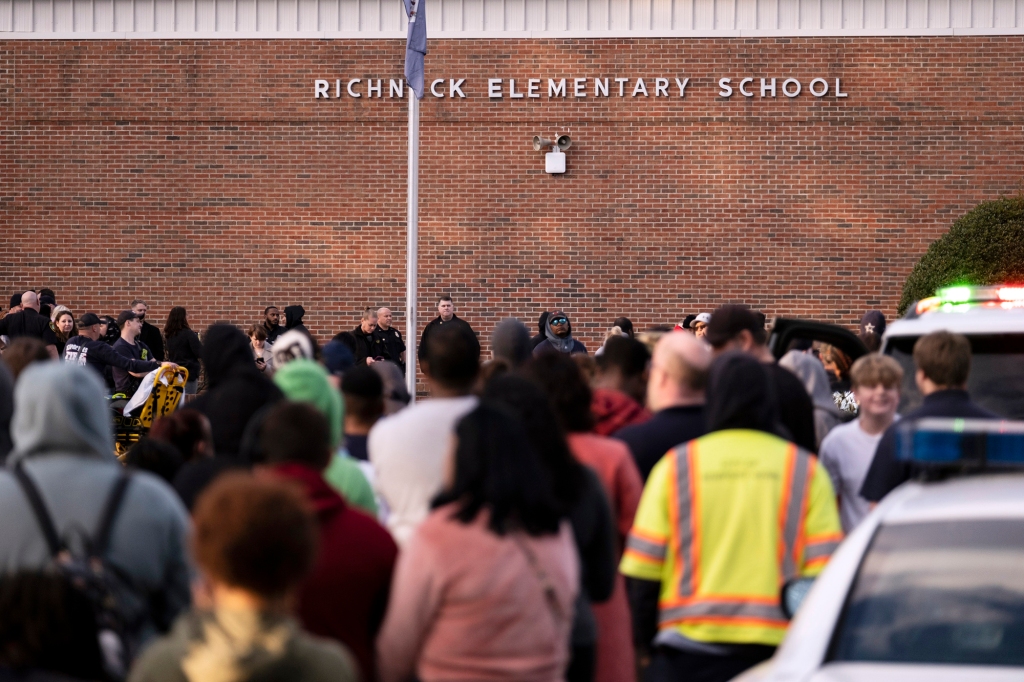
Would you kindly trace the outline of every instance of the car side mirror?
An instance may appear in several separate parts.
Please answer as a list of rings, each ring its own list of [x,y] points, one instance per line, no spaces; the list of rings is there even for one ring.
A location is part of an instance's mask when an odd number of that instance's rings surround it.
[[[780,598],[780,606],[783,613],[787,619],[792,619],[805,599],[815,581],[815,578],[805,577],[799,577],[786,582],[782,588]]]

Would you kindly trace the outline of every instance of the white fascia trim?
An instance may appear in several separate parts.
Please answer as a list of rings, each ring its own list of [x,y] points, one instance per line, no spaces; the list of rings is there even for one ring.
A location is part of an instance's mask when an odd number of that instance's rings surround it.
[[[836,38],[879,37],[993,36],[1011,36],[1024,35],[1024,27],[1009,28],[951,28],[849,29],[758,30],[754,29],[730,30],[648,30],[626,31],[441,31],[430,34],[430,40],[480,39],[535,40],[590,39],[655,39],[676,38],[680,39],[733,38],[787,38],[832,37]],[[406,31],[381,31],[372,33],[352,31],[260,32],[247,31],[199,32],[24,32],[0,31],[0,40],[293,40],[297,39],[352,40],[401,40],[406,38]]]

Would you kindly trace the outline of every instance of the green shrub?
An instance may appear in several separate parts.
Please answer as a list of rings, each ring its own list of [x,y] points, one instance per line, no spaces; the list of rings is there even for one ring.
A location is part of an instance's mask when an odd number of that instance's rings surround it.
[[[982,203],[956,221],[948,232],[931,244],[909,275],[904,285],[898,311],[901,316],[913,301],[934,295],[937,288],[957,284],[982,285],[1004,283],[1024,283],[1024,194]]]

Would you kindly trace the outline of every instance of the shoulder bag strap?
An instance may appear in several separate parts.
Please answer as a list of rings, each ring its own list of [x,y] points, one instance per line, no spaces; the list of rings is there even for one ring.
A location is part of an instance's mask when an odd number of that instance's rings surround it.
[[[519,533],[514,532],[509,534],[526,557],[531,568],[534,572],[543,589],[545,600],[550,611],[556,622],[564,621],[564,613],[557,599],[557,592],[546,572],[540,564],[536,555],[524,540]]]
[[[22,466],[20,460],[13,469],[14,476],[20,485],[26,497],[46,540],[51,556],[55,557],[61,552],[61,547],[58,534],[40,493],[38,489]]]
[[[102,511],[98,527],[92,542],[92,556],[103,557],[108,547],[113,526],[130,481],[130,474],[126,472],[120,472],[113,486]]]

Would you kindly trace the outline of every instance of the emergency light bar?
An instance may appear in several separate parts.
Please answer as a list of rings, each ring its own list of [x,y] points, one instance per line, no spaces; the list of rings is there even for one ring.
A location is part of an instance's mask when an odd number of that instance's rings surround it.
[[[914,311],[918,315],[939,309],[954,310],[959,306],[969,304],[984,303],[1014,307],[1024,305],[1024,286],[994,285],[996,286],[955,286],[939,289],[934,297],[925,298],[918,302]]]
[[[910,461],[929,467],[975,469],[1014,467],[1024,468],[1024,421],[939,418],[926,418],[897,425],[895,446],[897,460]]]

